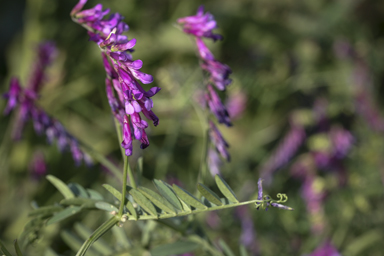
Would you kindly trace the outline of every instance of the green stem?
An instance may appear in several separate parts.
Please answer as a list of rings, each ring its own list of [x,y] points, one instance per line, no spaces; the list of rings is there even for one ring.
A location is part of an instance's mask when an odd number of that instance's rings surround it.
[[[130,167],[129,163],[127,164],[128,166],[128,173],[130,184],[132,188],[137,189],[137,187],[135,179],[133,175],[133,172],[131,168]],[[128,159],[127,157],[127,161],[128,163]]]
[[[127,180],[127,170],[129,167],[128,160],[128,156],[126,156],[125,159],[124,164],[123,175],[123,179],[122,196],[118,215],[121,219],[121,217],[123,214],[124,207],[125,203],[126,194]]]
[[[77,253],[76,256],[83,256],[93,243],[108,231],[116,224],[120,221],[114,216],[107,221],[103,223],[100,227],[95,230],[92,234],[84,243],[80,249]]]

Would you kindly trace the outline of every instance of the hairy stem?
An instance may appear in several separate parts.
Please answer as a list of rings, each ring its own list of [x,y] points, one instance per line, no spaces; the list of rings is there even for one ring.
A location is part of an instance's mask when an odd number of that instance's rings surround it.
[[[121,200],[120,205],[118,216],[121,218],[121,217],[123,214],[124,207],[125,203],[126,194],[127,178],[127,169],[129,168],[128,161],[128,156],[126,156],[125,159],[124,163],[123,176],[122,196]]]
[[[100,227],[95,230],[92,234],[84,243],[80,249],[77,253],[76,256],[83,256],[93,243],[96,241],[103,235],[108,231],[116,224],[117,224],[119,220],[114,216],[107,221],[103,223]]]

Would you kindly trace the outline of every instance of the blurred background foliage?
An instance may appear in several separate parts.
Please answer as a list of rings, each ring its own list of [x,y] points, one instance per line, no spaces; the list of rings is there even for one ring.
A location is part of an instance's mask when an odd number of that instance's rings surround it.
[[[257,211],[251,207],[197,215],[197,219],[206,226],[210,238],[215,242],[223,238],[235,252],[242,242],[252,255],[307,255],[326,240],[330,240],[343,255],[382,255],[384,234],[383,184],[384,180],[384,129],[378,128],[363,109],[369,101],[377,111],[376,119],[380,120],[380,113],[383,108],[384,78],[384,2],[368,0],[307,1],[229,0],[189,1],[101,0],[103,6],[123,15],[130,28],[127,36],[138,39],[133,58],[144,60],[142,71],[154,75],[154,85],[163,88],[154,99],[154,111],[161,119],[158,127],[150,126],[149,136],[151,145],[143,151],[136,144],[130,161],[134,167],[139,156],[144,156],[143,185],[153,188],[149,181],[153,178],[179,182],[190,191],[195,191],[203,143],[200,121],[193,106],[195,89],[202,85],[202,77],[191,39],[174,26],[177,18],[194,14],[200,3],[215,16],[224,41],[208,44],[217,58],[231,67],[233,82],[223,99],[242,93],[246,109],[235,118],[233,128],[219,127],[230,144],[231,162],[222,165],[221,173],[243,201],[254,196],[262,167],[288,132],[292,117],[305,127],[306,139],[290,159],[276,170],[265,188],[272,196],[281,191],[289,196],[288,204],[296,210],[290,213],[273,208],[266,212]],[[97,45],[89,41],[85,30],[70,20],[69,13],[77,1],[25,0],[0,2],[0,92],[7,92],[11,76],[18,76],[24,85],[31,71],[38,43],[47,40],[55,41],[60,53],[48,71],[48,78],[38,103],[50,114],[60,120],[73,135],[83,142],[121,166],[120,150],[104,88],[105,73]],[[76,167],[69,153],[60,153],[55,145],[47,145],[45,137],[36,136],[30,123],[26,128],[21,141],[11,141],[12,115],[0,117],[0,239],[9,245],[20,233],[27,222],[32,200],[40,206],[52,204],[62,197],[43,177],[36,178],[31,171],[31,162],[36,152],[42,152],[47,165],[47,172],[67,182],[75,182],[105,194],[101,184],[108,182],[120,188],[121,180],[96,163],[91,169],[84,166]],[[320,214],[313,216],[302,189],[303,181],[294,177],[291,172],[293,164],[307,157],[324,143],[314,127],[315,103],[320,100],[329,123],[350,131],[353,137],[353,144],[342,162],[345,173],[345,183],[338,182],[339,172],[332,169],[312,167],[315,190],[324,195],[320,199]],[[35,245],[28,249],[29,255],[42,255],[49,247],[63,255],[72,255],[70,248],[63,240],[63,231],[73,230],[74,223],[80,222],[93,231],[105,218],[101,213],[89,212],[46,228]],[[124,231],[136,244],[145,239],[148,247],[175,241],[180,235],[161,225],[141,222],[125,224]],[[203,182],[209,185],[213,184],[212,176],[206,175]],[[162,232],[150,234],[144,231],[157,227]],[[370,100],[361,103],[357,100],[362,94]],[[92,7],[99,2],[91,0],[87,3],[86,8]],[[323,226],[315,232],[313,226],[319,223]],[[245,226],[252,227],[248,234],[244,234]],[[4,109],[5,101],[1,100],[0,109]],[[245,217],[252,222],[244,224]]]

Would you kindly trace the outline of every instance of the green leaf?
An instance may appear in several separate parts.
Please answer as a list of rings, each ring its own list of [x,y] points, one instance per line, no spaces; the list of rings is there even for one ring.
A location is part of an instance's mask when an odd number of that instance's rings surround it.
[[[2,243],[0,240],[0,251],[6,255],[4,256],[12,256],[11,252],[10,254],[9,252]]]
[[[245,245],[240,245],[240,256],[248,256],[248,254],[245,247],[243,246]]]
[[[96,202],[95,205],[96,208],[107,211],[109,212],[114,211],[118,212],[118,208],[113,205],[106,202]]]
[[[132,188],[129,192],[131,194],[135,201],[137,203],[146,211],[153,216],[156,216],[157,218],[157,212],[153,204],[141,193],[137,190]]]
[[[102,195],[98,192],[94,190],[90,189],[87,189],[87,192],[90,198],[96,200],[102,200],[104,199]]]
[[[134,218],[136,221],[138,218],[138,216],[136,210],[133,206],[131,202],[129,200],[126,205],[126,206],[128,210]]]
[[[100,239],[96,241],[93,246],[94,249],[99,252],[103,255],[112,255],[113,251],[114,251],[102,238],[98,238]],[[76,223],[74,226],[74,228],[76,232],[80,237],[81,238],[85,240],[92,235],[92,231],[80,223]]]
[[[199,182],[197,189],[198,187],[198,191],[208,200],[218,206],[222,205],[222,203],[220,199],[217,194],[204,185],[200,183]]]
[[[96,203],[98,202],[100,202],[95,200],[86,198],[73,198],[69,199],[64,199],[60,201],[60,204],[63,205],[71,205],[82,206],[86,208],[94,208]]]
[[[191,209],[184,201],[180,200],[181,204],[182,202],[183,210],[186,212],[191,212]]]
[[[178,197],[183,201],[192,206],[198,209],[207,209],[207,206],[206,206],[197,199],[191,194],[187,191],[180,187],[175,184],[173,184],[173,188]]]
[[[239,202],[235,195],[235,194],[228,184],[225,181],[221,176],[217,175],[216,174],[215,179],[216,183],[219,189],[226,198],[231,201],[235,203],[237,203]]]
[[[14,243],[14,245],[16,253],[17,256],[23,256],[23,255],[20,249],[17,239],[16,239]]]
[[[161,195],[167,199],[175,208],[182,211],[182,206],[178,198],[175,193],[168,184],[160,180],[154,180],[154,183],[156,187],[159,191]]]
[[[150,252],[152,256],[164,256],[177,255],[186,253],[191,252],[197,249],[199,246],[198,244],[190,241],[177,241],[177,242],[169,244],[158,246],[152,249]]]
[[[69,183],[68,186],[75,195],[77,197],[87,198],[89,197],[86,190],[85,189],[85,188],[80,185],[76,183]]]
[[[229,247],[224,241],[225,240],[220,239],[219,242],[220,247],[222,248],[226,256],[235,256],[233,252],[231,251]]]
[[[51,184],[55,186],[63,196],[67,199],[74,198],[75,196],[68,186],[63,182],[59,179],[52,175],[47,175],[47,177],[46,177],[51,183]]]
[[[155,192],[149,189],[143,187],[139,187],[138,190],[145,196],[154,203],[158,207],[166,212],[176,214],[176,212],[172,205],[165,199]]]
[[[50,225],[57,222],[61,221],[67,218],[76,214],[82,210],[82,207],[76,206],[72,206],[70,207],[69,207],[60,212],[56,213],[53,217],[49,219],[46,225]]]
[[[56,212],[63,210],[63,207],[61,206],[45,206],[31,211],[28,215],[30,217],[41,215],[51,215]]]
[[[120,192],[110,185],[108,184],[103,184],[102,186],[110,192],[114,197],[120,201],[121,201],[122,196],[121,192]]]

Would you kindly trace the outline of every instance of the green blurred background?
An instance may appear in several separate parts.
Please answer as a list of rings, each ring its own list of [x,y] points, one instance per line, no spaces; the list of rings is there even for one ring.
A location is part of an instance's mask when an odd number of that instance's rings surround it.
[[[331,123],[348,129],[356,140],[343,162],[348,176],[345,186],[339,186],[334,172],[316,171],[316,187],[328,194],[322,202],[324,229],[315,235],[311,230],[312,220],[301,194],[301,181],[293,178],[289,171],[293,162],[316,146],[306,142],[289,162],[276,172],[271,183],[265,190],[272,196],[281,191],[289,196],[288,204],[296,210],[288,213],[277,209],[257,211],[251,207],[246,210],[254,224],[253,246],[247,247],[255,255],[301,255],[309,253],[326,239],[330,239],[343,255],[382,255],[384,224],[383,184],[384,180],[384,131],[374,131],[356,109],[355,98],[363,88],[356,86],[356,67],[363,62],[370,78],[363,87],[378,109],[383,109],[384,77],[384,2],[368,0],[306,1],[233,0],[197,1],[101,0],[103,6],[123,15],[130,28],[127,36],[138,39],[132,58],[144,61],[142,71],[154,75],[152,86],[159,86],[163,89],[154,98],[154,111],[161,119],[158,127],[150,126],[148,133],[151,145],[143,151],[135,144],[131,163],[134,167],[138,157],[144,156],[144,184],[149,187],[152,179],[178,179],[190,192],[195,189],[203,144],[203,134],[198,116],[193,106],[194,90],[202,84],[202,77],[195,54],[194,43],[174,25],[177,18],[194,14],[200,3],[214,15],[224,40],[216,43],[208,43],[217,59],[231,67],[233,83],[222,97],[225,99],[241,92],[246,96],[246,109],[233,123],[231,128],[219,127],[230,144],[231,162],[222,165],[221,173],[242,200],[249,199],[256,191],[260,169],[289,129],[289,118],[295,113],[305,120],[313,114],[314,101],[321,98],[327,101],[326,113]],[[26,0],[0,2],[0,92],[7,92],[11,76],[18,76],[25,85],[34,62],[36,45],[43,40],[53,40],[60,53],[48,71],[48,78],[38,102],[44,109],[63,123],[70,132],[86,144],[121,166],[120,151],[104,88],[105,73],[97,45],[89,41],[85,30],[71,21],[69,13],[77,1]],[[75,182],[105,194],[100,184],[108,182],[120,187],[121,181],[97,164],[90,168],[84,166],[76,167],[69,153],[60,153],[54,145],[47,145],[45,137],[36,135],[31,124],[27,125],[22,140],[15,142],[10,139],[12,115],[0,117],[0,239],[8,245],[17,237],[28,220],[31,200],[42,206],[59,201],[61,195],[44,179],[38,180],[31,177],[29,166],[35,152],[43,152],[48,168],[48,172],[67,182]],[[27,255],[41,255],[49,245],[62,255],[73,255],[60,236],[60,230],[70,230],[77,220],[94,230],[101,222],[103,214],[91,212],[46,228],[41,238]],[[223,239],[233,248],[237,248],[242,231],[241,222],[234,210],[225,210],[213,215],[200,215],[196,217],[203,223],[208,222],[207,231],[212,240]],[[164,234],[153,239],[153,244],[167,243],[176,236],[166,228],[157,226]],[[124,226],[129,238],[141,232],[134,223]],[[205,176],[204,183],[213,184],[213,177]],[[89,1],[85,8],[93,7],[98,1]],[[4,109],[6,101],[0,100],[0,111]],[[309,142],[313,132],[308,127],[307,136]],[[336,47],[344,44],[347,50]],[[211,225],[213,217],[218,225]]]

